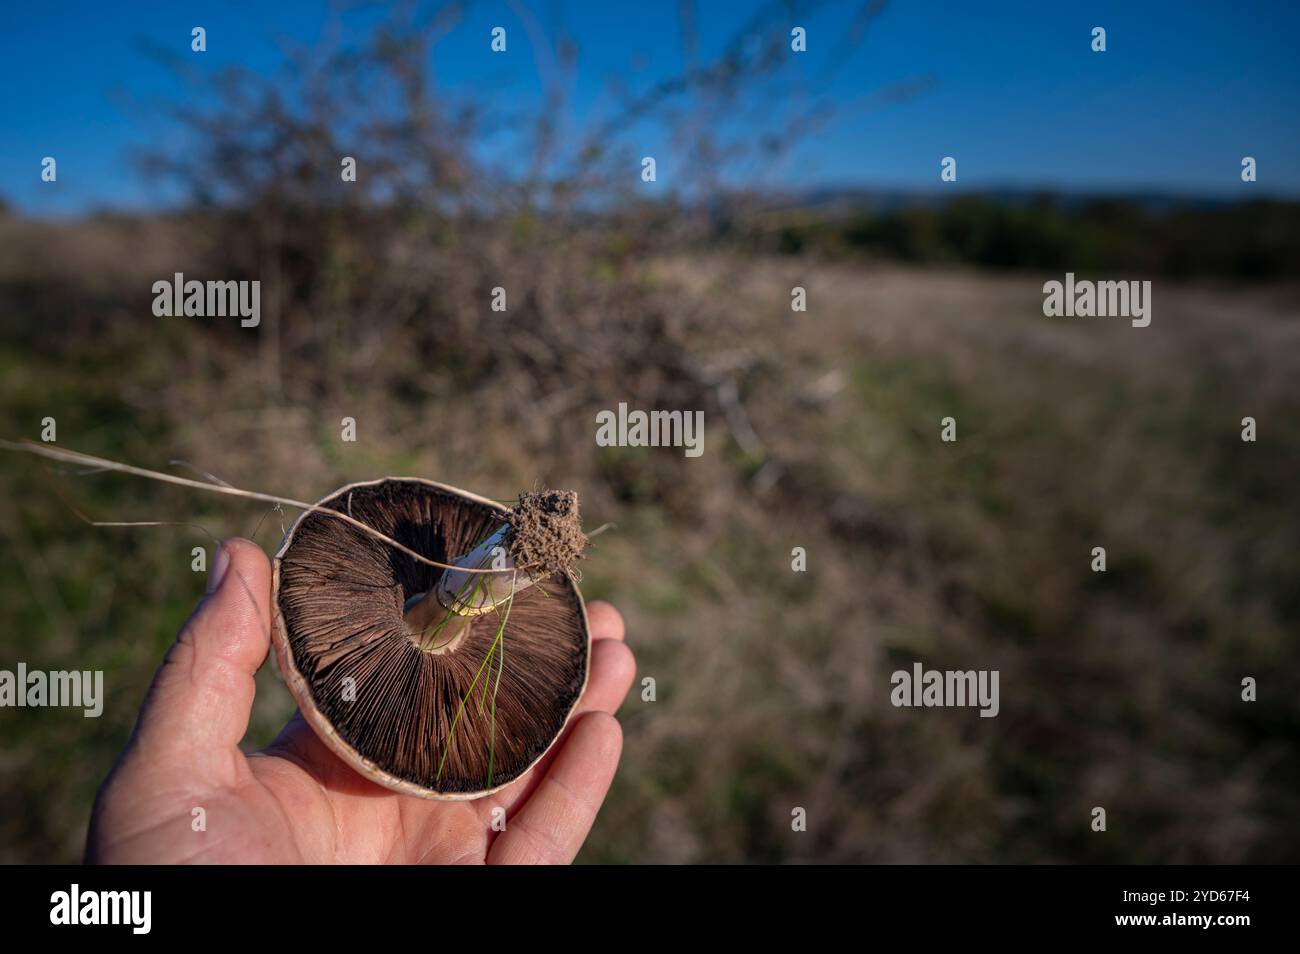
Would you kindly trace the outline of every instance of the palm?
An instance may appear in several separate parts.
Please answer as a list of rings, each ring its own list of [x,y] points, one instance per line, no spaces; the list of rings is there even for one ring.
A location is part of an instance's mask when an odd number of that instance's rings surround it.
[[[269,798],[276,808],[286,804],[296,806],[296,823],[285,826],[285,814],[277,811],[261,816],[270,836],[290,854],[277,860],[300,860],[316,863],[426,863],[485,862],[490,845],[492,798],[474,802],[447,802],[427,801],[391,792],[358,775],[328,749],[299,717],[294,719],[269,751],[248,761],[260,787],[259,797]]]

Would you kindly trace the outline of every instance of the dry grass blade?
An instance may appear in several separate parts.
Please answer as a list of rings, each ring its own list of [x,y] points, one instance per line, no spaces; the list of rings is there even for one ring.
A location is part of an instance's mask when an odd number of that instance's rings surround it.
[[[498,569],[461,567],[432,560],[373,528],[342,512],[289,498],[241,489],[229,485],[213,484],[150,470],[81,453],[27,441],[19,442],[0,440],[0,447],[32,454],[67,463],[94,466],[103,471],[116,471],[157,481],[249,499],[288,506],[310,513],[321,513],[338,519],[376,538],[415,560],[433,567],[475,574],[489,574],[513,572],[513,568]],[[104,526],[144,525],[121,523],[97,523]]]

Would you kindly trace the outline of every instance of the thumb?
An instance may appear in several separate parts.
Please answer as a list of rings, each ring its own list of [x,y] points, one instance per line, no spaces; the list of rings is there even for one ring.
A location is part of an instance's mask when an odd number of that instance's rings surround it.
[[[271,569],[262,548],[243,538],[225,541],[213,556],[207,592],[169,650],[149,690],[136,728],[134,744],[151,756],[180,755],[190,762],[237,747],[246,732],[255,692],[254,675],[267,656],[270,634]]]

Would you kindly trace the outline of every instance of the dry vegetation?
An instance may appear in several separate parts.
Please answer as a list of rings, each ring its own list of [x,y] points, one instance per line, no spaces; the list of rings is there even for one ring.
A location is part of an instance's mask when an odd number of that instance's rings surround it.
[[[676,450],[595,448],[594,411],[673,380],[648,343],[630,361],[645,377],[620,380],[613,370],[536,381],[522,371],[457,382],[453,369],[430,373],[426,356],[354,324],[340,329],[340,380],[366,383],[307,390],[286,374],[283,399],[268,400],[258,344],[218,329],[116,320],[46,351],[6,351],[3,399],[20,434],[53,409],[65,444],[158,467],[178,457],[237,484],[310,498],[349,481],[388,473],[430,476],[504,498],[525,486],[577,486],[589,522],[615,521],[584,563],[587,596],[613,599],[627,614],[644,675],[656,677],[659,701],[626,703],[627,751],[614,793],[585,854],[591,860],[1239,860],[1289,857],[1295,851],[1295,626],[1297,425],[1289,398],[1298,356],[1293,299],[1280,291],[1158,286],[1153,326],[1051,323],[1040,317],[1040,279],[777,260],[742,262],[721,252],[712,258],[647,262],[638,280],[685,312],[714,311],[682,353],[702,367],[725,368],[764,457],[756,459],[713,391],[698,395],[710,422],[705,456],[689,461]],[[189,568],[189,547],[209,542],[200,529],[94,530],[79,524],[59,497],[100,518],[190,520],[216,536],[243,532],[273,550],[287,517],[108,475],[51,479],[38,466],[7,460],[4,575],[12,658],[108,671],[109,705],[103,718],[7,712],[17,730],[4,758],[5,846],[10,858],[75,857],[90,793],[124,738],[153,666],[202,585]],[[918,658],[931,667],[1001,669],[1003,713],[895,710],[888,704],[888,674]],[[272,674],[264,672],[251,745],[267,740],[293,705]],[[1112,829],[1105,839],[1087,832],[1088,809],[1107,805]],[[1244,674],[1260,678],[1262,700],[1249,708],[1237,700]],[[810,313],[791,314],[787,289],[798,282],[810,289]],[[1259,444],[1241,444],[1238,421],[1249,412],[1262,423]],[[1088,571],[1089,549],[1101,541],[1111,557],[1105,577]],[[938,419],[951,413],[960,421],[957,445],[938,442]],[[792,806],[809,809],[809,834],[788,831]],[[341,415],[357,417],[360,441],[338,441]],[[794,545],[810,554],[806,578],[788,568]],[[281,346],[286,368],[306,359]],[[104,266],[81,258],[84,275]]]

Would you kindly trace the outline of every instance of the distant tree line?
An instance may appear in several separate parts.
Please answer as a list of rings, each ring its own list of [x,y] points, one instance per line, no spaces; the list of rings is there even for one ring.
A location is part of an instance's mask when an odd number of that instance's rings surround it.
[[[1159,202],[1125,198],[1073,199],[1042,197],[1021,201],[985,196],[964,196],[942,203],[918,203],[877,210],[864,209],[818,214],[812,210],[789,214],[787,221],[739,230],[748,243],[787,254],[816,253],[834,256],[876,257],[928,264],[965,264],[987,268],[1127,272],[1191,278],[1208,276],[1255,280],[1300,277],[1300,202],[1269,200],[1235,203]]]

